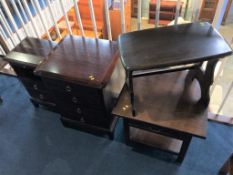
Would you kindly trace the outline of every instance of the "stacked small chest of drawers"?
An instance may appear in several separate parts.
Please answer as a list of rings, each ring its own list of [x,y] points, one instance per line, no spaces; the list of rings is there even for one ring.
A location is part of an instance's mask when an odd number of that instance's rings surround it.
[[[8,62],[9,62],[17,74],[19,78],[27,90],[31,97],[31,101],[37,108],[39,104],[41,104],[49,107],[53,110],[55,110],[55,104],[54,99],[42,81],[40,77],[36,76],[34,73],[35,68],[45,60],[45,59],[53,49],[56,45],[56,43],[45,40],[38,39],[34,38],[26,38],[9,53],[4,59]]]
[[[40,76],[46,85],[51,91],[55,97],[55,100],[59,111],[62,117],[61,120],[65,126],[73,127],[87,131],[98,133],[106,133],[112,138],[116,122],[116,118],[111,116],[111,111],[116,100],[123,87],[125,79],[125,72],[119,59],[117,43],[112,41],[74,36],[68,36],[60,42],[58,46],[41,65],[37,67],[35,73]]]

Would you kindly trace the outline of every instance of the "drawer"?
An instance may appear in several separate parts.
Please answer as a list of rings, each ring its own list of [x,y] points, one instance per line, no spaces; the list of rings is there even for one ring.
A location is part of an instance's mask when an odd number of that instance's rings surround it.
[[[48,87],[47,89],[46,87],[42,81],[39,77],[37,77],[33,79],[26,78],[24,77],[20,77],[20,79],[24,85],[27,89],[31,89],[37,91],[44,91],[44,92],[48,91]]]
[[[83,122],[84,123],[85,122],[84,117],[82,114],[76,114],[72,112],[68,111],[61,111],[60,113],[62,117],[73,120]]]
[[[34,73],[34,69],[33,67],[29,67],[22,65],[18,65],[14,64],[12,65],[11,63],[11,65],[19,77],[25,77],[34,79],[33,78],[35,77]]]
[[[104,105],[101,89],[97,89],[86,86],[76,84],[64,81],[57,80],[51,79],[47,79],[47,78],[43,81],[45,81],[46,86],[53,90],[53,92],[59,97],[62,93],[64,97],[61,98],[65,99],[70,96],[79,97],[82,102],[83,105],[94,108],[99,109],[105,108],[104,107]]]
[[[30,89],[28,89],[28,91],[32,98],[33,98],[46,102],[54,103],[54,99],[52,95],[51,94],[47,92],[43,92]]]

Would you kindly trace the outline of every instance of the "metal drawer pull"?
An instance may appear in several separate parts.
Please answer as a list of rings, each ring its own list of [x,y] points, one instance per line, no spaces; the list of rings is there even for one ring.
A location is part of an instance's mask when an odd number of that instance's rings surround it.
[[[82,112],[80,108],[77,108],[77,112],[78,114],[82,114]]]
[[[73,103],[77,103],[78,101],[79,100],[75,97],[72,97],[72,101]]]
[[[39,98],[43,100],[44,99],[44,95],[42,93],[41,95],[40,93]]]
[[[38,88],[37,84],[34,84],[33,87],[35,90],[38,90]]]
[[[68,84],[65,88],[67,92],[71,92],[71,88]]]

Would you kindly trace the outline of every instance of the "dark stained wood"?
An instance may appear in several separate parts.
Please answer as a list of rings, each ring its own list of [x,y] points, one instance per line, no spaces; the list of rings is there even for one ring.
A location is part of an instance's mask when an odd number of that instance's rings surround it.
[[[126,89],[123,90],[120,96],[117,104],[112,113],[117,116],[136,121],[149,124],[163,128],[172,130],[177,131],[202,138],[206,138],[207,118],[207,109],[196,103],[200,97],[200,92],[196,81],[188,88],[187,92],[183,92],[185,85],[184,83],[187,73],[186,71],[182,72],[170,73],[160,75],[156,75],[144,77],[134,78],[135,98],[135,105],[137,109],[137,117],[133,117],[131,110],[131,106],[130,97]]]
[[[182,24],[181,25],[150,29],[123,34],[119,38],[120,57],[126,71],[127,79],[127,84],[130,95],[132,107],[132,114],[136,116],[136,108],[134,104],[134,92],[133,77],[135,77],[135,72],[139,72],[138,76],[178,71],[186,69],[193,69],[190,73],[190,80],[196,79],[200,82],[202,98],[200,100],[206,107],[208,104],[210,99],[209,94],[209,89],[213,82],[214,70],[219,58],[232,54],[232,49],[218,32],[208,23],[197,22],[199,23]],[[200,66],[204,61],[208,61],[207,69],[203,71]]]
[[[62,123],[66,126],[78,129],[85,130],[102,132],[104,134],[108,134],[111,139],[113,138],[113,132],[116,122],[116,117],[112,116],[111,113],[113,107],[125,83],[125,72],[119,58],[117,44],[111,41],[91,38],[87,38],[75,36],[68,36],[63,40],[61,41],[56,49],[47,57],[49,58],[36,68],[35,73],[41,77],[46,85],[54,96],[56,100],[56,104],[61,115]]]
[[[128,70],[141,70],[157,68],[162,68],[166,67],[205,61],[217,57],[223,57],[232,53],[232,49],[230,47],[218,32],[208,23],[193,23],[189,24],[184,24],[175,26],[171,26],[154,29],[149,29],[123,34],[119,37],[119,41],[120,57],[124,66]]]
[[[28,38],[30,37],[26,38],[20,43],[9,53],[4,57],[4,61],[5,60],[12,66],[18,77],[24,85],[31,97],[31,101],[35,107],[39,107],[39,104],[45,105],[49,107],[54,111],[55,109],[55,105],[53,96],[50,94],[40,78],[34,74],[34,71],[37,66],[43,62],[56,45],[56,43],[50,41],[38,39],[36,38]]]
[[[119,56],[118,53],[117,43],[112,41],[81,37],[77,36],[67,36],[59,45],[55,51],[49,57],[45,64],[40,65],[36,70],[37,74],[48,77],[54,77],[60,79],[67,79],[84,84],[88,86],[101,88],[104,87],[109,79],[109,75],[113,72],[114,65],[115,66]]]
[[[51,41],[45,40],[29,37],[26,38],[16,46],[13,50],[15,52],[25,53],[33,55],[45,57],[48,56],[52,49],[57,45],[56,43]]]
[[[35,67],[41,63],[42,63],[45,58],[41,56],[33,55],[32,54],[17,52],[14,51],[10,52],[10,53],[6,55],[4,59],[9,62],[13,64],[22,64],[29,67]]]
[[[182,145],[182,141],[174,138],[171,138],[154,133],[140,129],[132,127],[130,127],[130,140],[132,140],[132,141],[145,144],[149,146],[156,147],[156,148],[161,150],[166,151],[177,154],[179,154],[180,149]]]
[[[165,149],[176,154],[179,146],[180,148],[177,159],[177,161],[181,163],[185,156],[192,138],[193,136],[201,138],[206,138],[207,120],[207,108],[203,108],[202,104],[198,102],[201,97],[200,88],[197,81],[194,80],[188,84],[186,80],[188,75],[188,71],[183,71],[181,72],[168,73],[160,75],[154,75],[134,78],[135,101],[135,105],[137,109],[137,117],[134,117],[131,111],[130,93],[129,95],[125,86],[120,96],[117,104],[111,114],[124,118],[124,126],[126,142],[128,143],[131,139],[136,137],[137,140],[146,144],[156,143],[158,137],[151,136],[155,133],[164,136],[180,140],[182,141],[182,145],[178,144],[170,139],[162,139],[162,142],[152,145],[158,148],[158,145],[166,147],[161,150]],[[135,128],[133,133],[130,128]],[[135,135],[135,129],[138,130]]]

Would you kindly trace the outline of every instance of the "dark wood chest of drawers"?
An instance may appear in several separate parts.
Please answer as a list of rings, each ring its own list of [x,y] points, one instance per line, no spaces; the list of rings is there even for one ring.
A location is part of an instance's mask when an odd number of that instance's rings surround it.
[[[37,67],[35,73],[40,76],[46,85],[51,91],[55,97],[56,103],[59,111],[62,117],[62,121],[65,126],[75,127],[75,128],[98,132],[103,132],[108,134],[112,137],[113,130],[116,123],[116,118],[111,116],[111,111],[115,102],[123,87],[125,80],[125,72],[119,59],[118,50],[116,42],[112,42],[107,40],[104,40],[74,36],[67,36],[49,56],[47,60]]]
[[[45,60],[45,59],[56,45],[56,43],[45,40],[38,39],[34,38],[26,38],[9,53],[5,58],[6,62],[7,60],[16,72],[18,77],[21,81],[27,90],[31,97],[31,100],[34,105],[37,106],[40,104],[52,107],[51,109],[55,109],[55,104],[53,96],[48,92],[48,90],[42,81],[40,77],[35,75],[34,72],[35,68]]]

